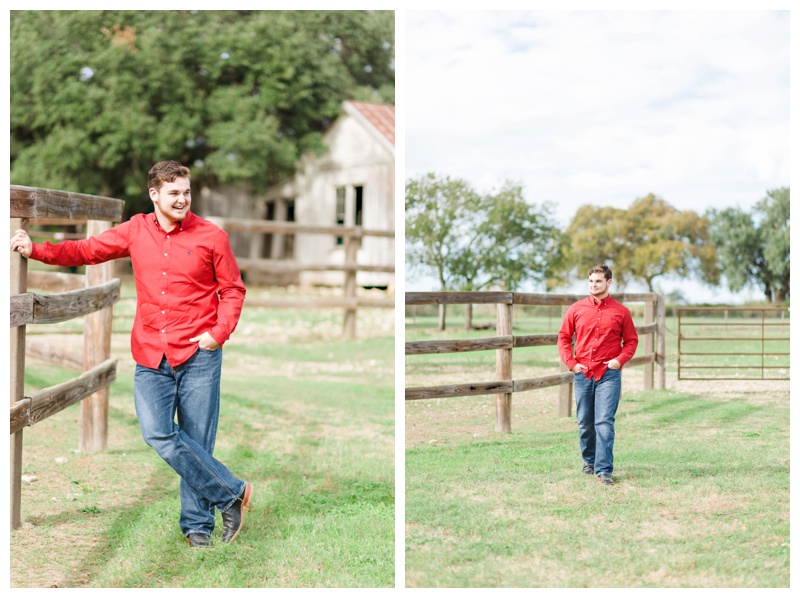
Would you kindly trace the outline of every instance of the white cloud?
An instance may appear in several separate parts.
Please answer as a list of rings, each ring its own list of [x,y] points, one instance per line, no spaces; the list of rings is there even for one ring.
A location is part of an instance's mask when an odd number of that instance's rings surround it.
[[[509,178],[524,182],[531,201],[559,200],[561,219],[568,220],[580,204],[604,202],[613,196],[624,205],[652,191],[679,208],[701,210],[712,205],[749,205],[759,200],[768,188],[789,184],[788,13],[771,11],[669,12],[655,11],[489,12],[406,12],[406,176],[432,171],[488,182]]]
[[[628,206],[637,198],[653,192],[678,208],[702,212],[711,207],[752,207],[769,189],[789,185],[789,12],[788,11],[499,11],[405,12],[405,170],[407,179],[429,171],[464,178],[484,190],[507,178],[524,183],[528,200],[556,202],[558,219],[567,224],[581,204]]]

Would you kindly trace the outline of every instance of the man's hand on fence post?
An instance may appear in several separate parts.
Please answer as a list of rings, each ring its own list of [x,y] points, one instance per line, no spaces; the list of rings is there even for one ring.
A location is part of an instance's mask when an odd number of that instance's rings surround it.
[[[25,259],[29,258],[32,252],[32,243],[26,231],[19,229],[15,231],[15,233],[11,240],[11,250],[19,252]]]

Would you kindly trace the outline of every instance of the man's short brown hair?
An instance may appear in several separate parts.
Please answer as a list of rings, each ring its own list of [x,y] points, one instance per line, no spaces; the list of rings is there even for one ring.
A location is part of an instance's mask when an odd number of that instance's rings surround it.
[[[178,162],[173,160],[169,160],[160,162],[154,165],[148,173],[148,189],[155,189],[157,192],[164,183],[173,182],[176,178],[183,177],[190,177],[190,170]]]
[[[612,270],[607,266],[602,264],[593,267],[589,270],[588,275],[590,276],[594,273],[602,273],[607,281],[612,279]]]

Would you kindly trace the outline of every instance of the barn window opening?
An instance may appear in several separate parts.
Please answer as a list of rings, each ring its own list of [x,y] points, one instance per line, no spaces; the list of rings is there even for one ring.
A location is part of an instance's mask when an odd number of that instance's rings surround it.
[[[294,259],[295,234],[288,234],[284,236],[284,257],[287,259]],[[295,200],[287,200],[286,205],[286,222],[295,222]]]
[[[344,226],[345,224],[346,209],[345,196],[345,187],[336,187],[336,224],[339,226]],[[339,236],[336,239],[336,244],[340,246],[343,242],[343,237]]]
[[[363,186],[355,186],[355,226],[363,226]]]

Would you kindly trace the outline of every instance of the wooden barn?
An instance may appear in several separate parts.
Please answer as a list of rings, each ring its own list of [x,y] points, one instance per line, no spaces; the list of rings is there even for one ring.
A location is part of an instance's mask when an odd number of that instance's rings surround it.
[[[264,196],[254,197],[237,188],[219,188],[202,192],[202,215],[293,222],[304,225],[323,226],[360,226],[369,230],[394,230],[395,182],[395,106],[345,100],[340,115],[323,136],[328,152],[320,156],[306,155],[301,158],[294,176],[268,189]],[[299,264],[323,264],[340,265],[345,263],[345,248],[342,238],[319,234],[267,234],[248,237],[234,233],[230,237],[237,257],[290,261]],[[267,284],[289,284],[341,286],[344,278],[343,271],[311,271],[278,273],[256,272],[248,273],[249,281]],[[357,258],[359,265],[388,266],[394,264],[394,238],[368,236],[362,239]],[[394,287],[394,272],[359,272],[355,281],[361,287]]]

